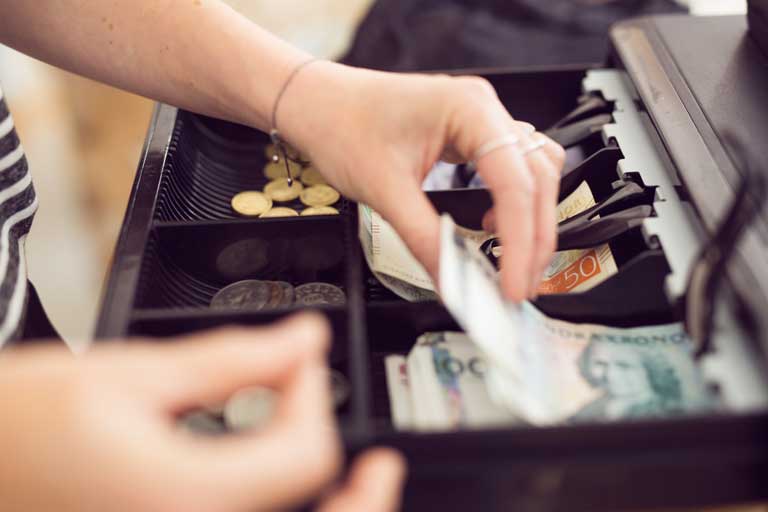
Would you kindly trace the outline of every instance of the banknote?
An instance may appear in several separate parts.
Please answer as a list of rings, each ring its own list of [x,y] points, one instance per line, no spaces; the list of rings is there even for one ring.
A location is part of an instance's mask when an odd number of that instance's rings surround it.
[[[422,265],[412,254],[393,227],[376,212],[366,205],[359,205],[360,230],[359,234],[364,253],[370,269],[381,283],[400,297],[410,301],[437,301],[434,283]],[[618,271],[610,246],[605,244],[594,248],[557,252],[546,270],[538,291],[540,295],[586,291],[606,280]],[[577,189],[558,205],[557,212],[558,223],[595,205],[595,199],[587,182],[583,182]],[[473,230],[456,225],[456,228],[473,248],[478,249],[494,235],[481,230]]]
[[[486,363],[477,347],[465,334],[456,332],[425,333],[418,339],[408,356],[392,355],[384,359],[393,425],[400,430],[436,431],[469,428],[490,428],[516,422],[515,417],[505,408],[492,401],[485,383]]]
[[[372,253],[375,272],[388,275],[423,289],[431,291],[436,290],[431,277],[423,266],[410,251],[393,227],[388,223],[375,210],[370,210]]]
[[[716,402],[709,390],[693,357],[693,346],[681,323],[627,328],[614,328],[597,325],[571,323],[548,318],[529,304],[524,304],[523,309],[527,322],[534,326],[540,344],[546,348],[556,381],[562,417],[572,422],[601,421],[672,416],[716,408]]]
[[[556,253],[551,263],[545,271],[543,279],[538,289],[540,295],[586,291],[598,285],[617,273],[618,269],[611,249],[608,243],[597,247],[583,250],[563,251]],[[557,206],[557,221],[561,222],[597,204],[587,182],[582,182],[579,187]]]
[[[392,420],[395,427],[399,430],[406,430],[412,427],[412,416],[411,389],[409,381],[407,360],[405,356],[399,355],[390,355],[385,358],[385,368]]]
[[[361,203],[358,207],[359,215],[359,236],[365,257],[369,267],[381,284],[402,298],[414,302],[438,300],[433,280],[423,266],[412,254],[393,227],[374,210]],[[495,236],[482,230],[474,230],[457,226],[457,230],[478,250],[483,243]]]
[[[378,264],[382,258],[374,253],[373,238],[373,217],[374,211],[366,205],[359,204],[358,208],[359,216],[359,237],[363,253],[370,270],[382,285],[403,299],[413,302],[433,301],[437,300],[437,294],[431,289],[422,288],[399,278],[381,272]],[[405,269],[416,260],[412,256],[401,264]],[[396,263],[390,263],[388,267],[395,267]],[[383,229],[380,224],[378,230]]]
[[[487,260],[477,254],[456,230],[450,217],[446,215],[441,222],[441,250],[440,273],[443,301],[461,327],[478,347],[487,361],[486,382],[492,400],[528,422],[541,425],[570,421],[592,421],[626,419],[687,413],[712,407],[714,403],[692,357],[691,344],[681,324],[674,324],[625,329],[585,324],[575,324],[549,319],[529,303],[515,304],[504,300],[499,284],[497,274]]]

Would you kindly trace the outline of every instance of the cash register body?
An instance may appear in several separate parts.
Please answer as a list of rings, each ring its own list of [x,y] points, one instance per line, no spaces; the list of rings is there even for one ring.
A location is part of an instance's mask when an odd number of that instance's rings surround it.
[[[501,430],[440,433],[397,433],[390,424],[382,357],[389,352],[406,352],[421,332],[456,328],[448,313],[437,303],[413,304],[390,300],[371,283],[356,243],[354,209],[348,208],[339,218],[250,220],[232,219],[205,204],[204,179],[194,174],[202,165],[196,146],[208,146],[220,166],[237,161],[242,142],[266,140],[244,128],[208,121],[160,104],[153,118],[107,287],[96,334],[101,338],[130,335],[166,336],[233,322],[261,325],[291,311],[258,312],[208,311],[205,302],[221,280],[212,264],[221,248],[239,239],[255,237],[274,242],[280,255],[286,239],[301,240],[324,234],[326,243],[344,248],[344,262],[330,269],[269,268],[276,277],[292,281],[322,277],[346,288],[347,306],[327,309],[336,333],[330,363],[349,377],[353,387],[351,402],[339,413],[342,431],[350,453],[373,444],[391,444],[406,453],[411,465],[405,509],[536,510],[610,510],[709,505],[768,498],[768,319],[764,318],[768,302],[764,217],[747,232],[728,271],[731,284],[720,293],[713,353],[701,360],[705,377],[718,385],[725,406],[721,414],[647,421],[539,428],[519,426]],[[747,38],[744,17],[709,18],[659,17],[625,22],[612,30],[613,53],[605,69],[569,68],[484,72],[515,116],[545,127],[570,110],[585,88],[615,102],[614,123],[603,127],[602,142],[616,144],[623,153],[612,179],[631,174],[656,190],[655,214],[641,229],[649,247],[663,251],[667,269],[661,279],[621,281],[658,288],[651,296],[664,300],[671,316],[685,291],[687,273],[708,236],[722,217],[740,177],[735,158],[723,144],[725,129],[740,140],[757,166],[768,173],[768,156],[762,144],[768,123],[768,60]],[[487,197],[466,190],[433,194],[437,208],[450,211],[465,224],[477,223]],[[643,292],[629,287],[618,292],[626,296]],[[610,296],[612,303],[620,303],[623,296]],[[581,318],[590,322],[602,312]],[[183,164],[184,151],[194,156]],[[626,322],[643,323],[642,315]],[[556,307],[567,307],[567,296]]]

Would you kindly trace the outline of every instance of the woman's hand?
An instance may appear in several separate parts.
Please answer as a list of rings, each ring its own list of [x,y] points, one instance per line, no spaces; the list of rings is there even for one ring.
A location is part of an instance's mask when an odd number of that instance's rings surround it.
[[[502,105],[491,85],[481,78],[393,74],[351,68],[328,62],[317,62],[302,70],[288,89],[279,107],[277,124],[289,141],[309,154],[313,162],[332,184],[349,197],[369,204],[394,226],[414,254],[434,277],[438,277],[439,255],[439,218],[421,188],[422,180],[438,160],[467,161],[486,143],[511,134],[520,136],[520,143],[492,151],[477,162],[480,174],[491,190],[495,206],[484,221],[486,228],[499,232],[506,248],[502,260],[502,285],[508,298],[518,301],[534,295],[556,246],[556,208],[560,174],[565,158],[564,149],[547,138],[543,148],[524,154],[544,135],[531,133],[530,126],[514,120]]]
[[[171,343],[137,343],[101,347],[79,358],[53,346],[0,353],[0,454],[0,493],[3,510],[16,511],[98,512],[109,511],[225,512],[284,509],[299,505],[329,486],[340,467],[341,455],[329,397],[325,359],[329,333],[326,322],[306,314],[263,329],[228,329],[209,332]],[[239,389],[255,385],[273,388],[281,395],[278,410],[268,427],[257,433],[215,438],[194,435],[176,426],[176,418],[185,411],[224,401]],[[383,449],[364,454],[353,468],[349,481],[327,499],[320,510],[334,512],[358,510],[388,511],[397,509],[404,470],[400,456]]]

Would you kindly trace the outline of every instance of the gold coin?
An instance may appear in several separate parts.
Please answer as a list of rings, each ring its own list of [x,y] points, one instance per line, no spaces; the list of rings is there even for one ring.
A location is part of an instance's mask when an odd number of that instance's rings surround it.
[[[302,183],[294,180],[291,186],[289,186],[286,179],[280,178],[272,181],[265,186],[264,191],[265,194],[274,201],[281,202],[288,202],[297,199],[301,194],[304,189]]]
[[[301,176],[301,180],[305,186],[323,185],[328,184],[318,170],[313,167],[309,167],[304,169]]]
[[[231,201],[232,209],[240,215],[249,216],[258,216],[271,209],[273,204],[273,200],[263,193],[256,191],[244,191],[234,196]]]
[[[321,207],[309,207],[305,209],[301,212],[301,216],[329,215],[339,215],[340,213],[337,209],[329,206],[325,206]]]
[[[300,215],[296,210],[290,208],[284,207],[275,207],[270,210],[260,215],[260,218],[267,218],[290,217],[295,217]]]
[[[303,190],[300,196],[302,203],[308,206],[315,207],[330,206],[339,201],[340,195],[338,191],[327,185],[315,185]]]
[[[278,162],[271,162],[267,163],[263,170],[263,174],[270,180],[283,179],[287,178],[287,173],[285,164],[282,160]],[[291,170],[291,174],[294,179],[300,179],[302,172],[302,167],[298,164],[289,160],[288,163]]]

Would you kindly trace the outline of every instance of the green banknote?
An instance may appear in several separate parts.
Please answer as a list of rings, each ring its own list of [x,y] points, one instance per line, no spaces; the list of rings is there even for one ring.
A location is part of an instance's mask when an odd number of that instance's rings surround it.
[[[553,424],[568,421],[601,421],[689,414],[717,406],[692,356],[692,345],[680,323],[624,329],[588,324],[575,324],[548,318],[529,303],[514,304],[504,300],[495,270],[461,236],[449,216],[442,218],[441,249],[441,290],[444,303],[481,352],[487,363],[486,385],[494,403],[505,406],[512,415],[534,424]]]

